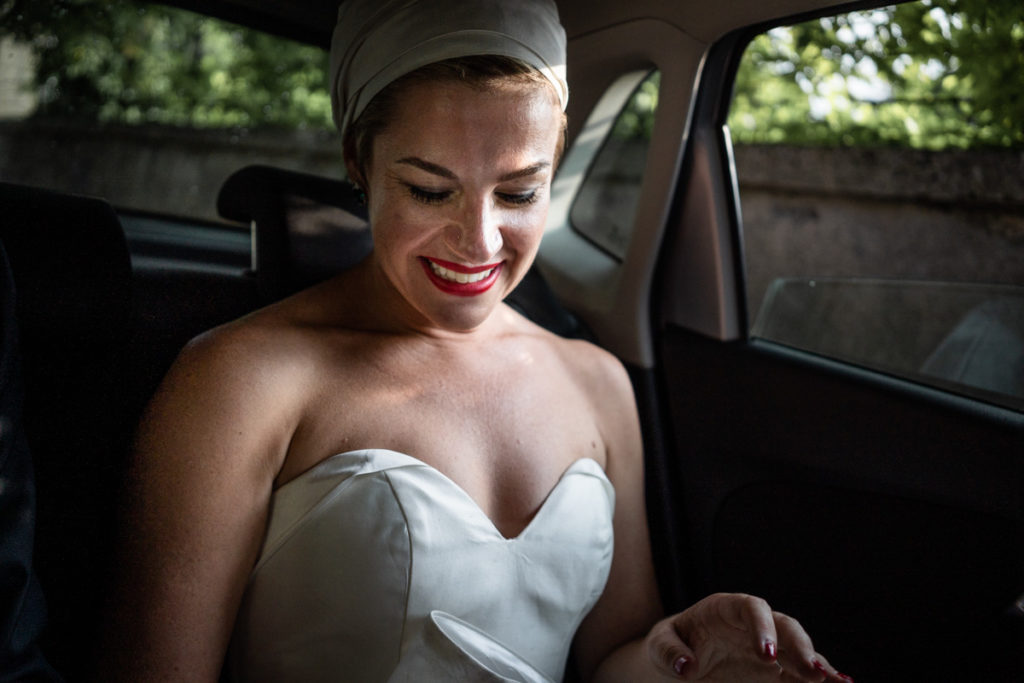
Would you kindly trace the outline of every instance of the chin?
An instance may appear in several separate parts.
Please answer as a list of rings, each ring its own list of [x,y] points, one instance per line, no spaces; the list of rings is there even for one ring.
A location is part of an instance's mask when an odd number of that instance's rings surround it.
[[[501,305],[506,296],[512,292],[518,280],[506,280],[498,282],[486,292],[475,296],[463,296],[439,291],[440,301],[431,296],[432,301],[425,301],[418,307],[421,314],[434,326],[439,329],[454,332],[470,332],[477,329],[486,323]]]
[[[479,305],[456,305],[451,308],[459,308],[463,310],[454,310],[439,312],[428,317],[438,329],[454,332],[472,332],[486,323],[501,302],[489,306]]]

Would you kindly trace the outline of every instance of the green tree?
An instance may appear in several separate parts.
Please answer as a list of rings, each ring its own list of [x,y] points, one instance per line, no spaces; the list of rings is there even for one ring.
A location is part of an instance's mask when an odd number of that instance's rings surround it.
[[[747,49],[736,78],[729,123],[734,139],[739,142],[820,145],[900,145],[931,149],[979,146],[1024,147],[1024,4],[1016,0],[925,0],[876,10],[860,11],[777,29],[756,37]]]
[[[858,11],[773,30],[756,37],[748,47],[736,78],[729,125],[737,142],[818,145],[901,145],[925,148],[1024,145],[1024,4],[1017,0],[924,0],[876,10]],[[36,86],[40,100],[39,115],[63,115],[129,123],[151,122],[196,127],[246,126],[331,127],[325,52],[176,9],[121,0],[8,0],[0,3],[0,29],[30,43],[37,56]],[[619,137],[649,136],[657,103],[657,74],[642,84],[615,129]]]
[[[657,109],[660,84],[660,71],[653,71],[640,83],[630,97],[625,107],[616,120],[613,134],[620,139],[639,138],[650,139],[653,131],[654,117]]]
[[[10,0],[0,4],[0,29],[30,44],[37,57],[35,85],[39,94],[38,116],[72,116],[105,122],[154,123],[196,127],[273,126],[325,128],[331,126],[327,57],[324,51],[173,8],[121,0],[59,0],[43,3],[33,0]]]

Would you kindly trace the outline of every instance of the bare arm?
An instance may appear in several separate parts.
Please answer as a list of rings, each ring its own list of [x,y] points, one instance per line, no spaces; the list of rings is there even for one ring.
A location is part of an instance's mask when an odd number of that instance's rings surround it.
[[[644,498],[643,459],[639,422],[629,378],[621,364],[609,354],[599,352],[592,380],[596,386],[588,394],[601,397],[601,403],[596,406],[607,453],[606,472],[615,489],[614,530],[614,552],[611,570],[604,593],[578,630],[574,645],[576,661],[584,680],[592,680],[601,663],[618,648],[631,641],[642,639],[654,623],[663,616],[654,575]]]
[[[254,563],[262,540],[273,479],[282,462],[293,426],[295,401],[280,389],[292,383],[280,381],[272,358],[262,358],[252,334],[233,331],[194,341],[176,361],[143,418],[133,459],[124,516],[118,583],[115,592],[113,615],[99,666],[102,680],[217,680],[248,574]]]
[[[606,405],[599,409],[607,451],[606,471],[616,490],[614,527],[615,541],[612,569],[603,595],[578,630],[575,645],[576,659],[584,680],[600,682],[677,680],[730,681],[847,681],[814,649],[810,639],[796,621],[771,609],[762,599],[740,594],[715,594],[704,599],[678,614],[663,618],[657,592],[646,515],[641,437],[629,378],[617,361],[605,363],[605,390],[592,394],[607,397]]]

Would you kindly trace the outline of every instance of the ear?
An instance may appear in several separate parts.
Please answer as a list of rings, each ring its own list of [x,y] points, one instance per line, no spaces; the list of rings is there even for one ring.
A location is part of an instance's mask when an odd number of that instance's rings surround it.
[[[353,141],[350,139],[345,141],[343,148],[343,157],[346,170],[349,180],[365,192],[367,189],[366,179],[362,170],[356,162],[355,146]]]

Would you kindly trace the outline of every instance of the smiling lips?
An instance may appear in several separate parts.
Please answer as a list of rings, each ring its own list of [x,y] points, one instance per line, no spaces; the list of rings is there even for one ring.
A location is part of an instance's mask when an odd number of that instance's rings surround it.
[[[433,284],[445,293],[461,296],[475,296],[483,293],[490,289],[497,280],[502,269],[503,263],[490,264],[476,267],[469,267],[446,261],[434,259],[421,258],[426,273]]]

